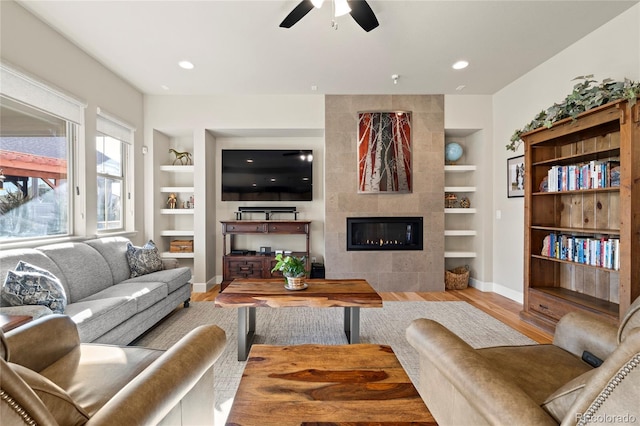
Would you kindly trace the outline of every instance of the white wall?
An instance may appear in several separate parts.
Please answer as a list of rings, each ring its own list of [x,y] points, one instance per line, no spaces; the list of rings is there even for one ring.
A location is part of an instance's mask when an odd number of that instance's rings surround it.
[[[494,219],[493,246],[493,280],[498,292],[522,302],[523,278],[523,253],[524,223],[523,198],[506,198],[506,158],[523,154],[523,147],[516,153],[505,149],[513,132],[531,121],[537,113],[562,100],[571,92],[575,82],[571,81],[576,76],[594,74],[594,79],[601,81],[606,78],[621,80],[626,77],[635,81],[640,80],[640,5],[636,5],[536,68],[495,94],[493,98],[493,157],[495,164],[493,171],[494,205],[492,210],[501,212],[501,219]]]
[[[136,128],[134,147],[134,170],[142,170],[142,157],[139,149],[143,143],[143,98],[141,93],[132,86],[110,71],[15,2],[8,0],[1,0],[0,5],[0,54],[3,61],[87,103],[85,114],[85,131],[81,137],[85,145],[84,155],[80,162],[86,166],[81,172],[85,173],[87,186],[81,189],[81,196],[74,199],[84,216],[84,222],[77,224],[79,234],[94,234],[96,226],[96,196],[97,192],[95,143],[96,115],[97,107],[127,122]],[[143,226],[144,212],[142,197],[135,194],[141,194],[143,185],[142,175],[134,176],[134,201],[137,215],[132,229],[141,230]],[[140,234],[137,239],[142,240]]]

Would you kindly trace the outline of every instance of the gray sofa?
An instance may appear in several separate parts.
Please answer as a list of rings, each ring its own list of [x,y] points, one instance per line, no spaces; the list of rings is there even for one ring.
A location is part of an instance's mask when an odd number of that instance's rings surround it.
[[[83,242],[73,242],[41,246],[33,249],[16,249],[0,251],[0,276],[4,282],[8,270],[13,270],[20,260],[51,272],[59,279],[66,293],[67,304],[63,312],[76,323],[81,343],[129,344],[182,303],[187,307],[190,299],[191,289],[191,272],[189,268],[177,267],[177,261],[163,261],[163,269],[132,278],[126,254],[128,239],[121,237],[91,239]],[[7,306],[6,300],[0,299],[0,313],[29,315],[36,318],[53,313],[47,306]]]

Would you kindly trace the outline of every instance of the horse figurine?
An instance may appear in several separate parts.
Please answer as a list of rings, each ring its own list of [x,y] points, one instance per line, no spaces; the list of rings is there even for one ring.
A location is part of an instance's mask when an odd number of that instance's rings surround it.
[[[172,164],[175,165],[177,161],[180,161],[181,165],[191,165],[192,163],[191,153],[184,151],[186,152],[179,152],[174,149],[169,148],[169,153],[173,153],[175,156],[175,158]]]

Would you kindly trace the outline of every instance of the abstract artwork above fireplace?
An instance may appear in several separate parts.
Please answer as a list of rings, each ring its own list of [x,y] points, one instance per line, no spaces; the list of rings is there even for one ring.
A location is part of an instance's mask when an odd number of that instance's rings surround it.
[[[411,146],[411,111],[396,111],[392,112],[358,112],[358,144],[357,148],[358,162],[358,193],[410,193],[412,189]]]

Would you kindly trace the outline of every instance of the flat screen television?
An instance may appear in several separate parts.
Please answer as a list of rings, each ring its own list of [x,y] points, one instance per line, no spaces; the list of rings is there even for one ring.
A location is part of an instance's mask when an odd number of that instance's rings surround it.
[[[313,185],[312,179],[313,150],[250,149],[222,149],[222,201],[312,201]]]

